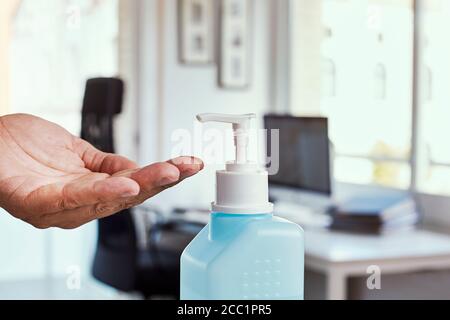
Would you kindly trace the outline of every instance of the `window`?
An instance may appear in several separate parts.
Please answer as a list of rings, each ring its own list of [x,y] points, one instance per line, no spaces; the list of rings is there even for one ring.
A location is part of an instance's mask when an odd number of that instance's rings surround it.
[[[117,0],[69,0],[65,1],[53,0],[25,0],[21,2],[12,26],[12,31],[10,51],[10,86],[11,112],[25,112],[37,115],[61,124],[75,134],[79,134],[80,111],[86,78],[98,76],[112,76],[117,74],[117,47],[118,23]]]
[[[410,157],[411,153],[412,110],[413,42],[414,37],[413,18],[414,9],[412,0],[325,0],[317,1],[295,0],[291,2],[292,29],[291,34],[292,65],[291,110],[297,114],[319,114],[329,117],[330,137],[333,143],[336,155],[334,172],[338,180],[357,183],[372,183],[401,188],[408,188],[411,181]],[[294,62],[300,59],[304,62]]]
[[[450,40],[447,34],[450,29],[450,1],[444,0],[427,1],[421,0],[418,7],[420,11],[419,28],[420,32],[419,37],[420,52],[419,79],[418,79],[420,94],[419,102],[420,118],[419,126],[421,134],[419,141],[419,154],[418,183],[419,190],[429,193],[441,193],[450,194],[450,145],[449,141],[450,133],[450,92],[449,88],[450,80]]]
[[[32,113],[62,125],[74,134],[78,134],[80,129],[80,114],[85,82],[87,78],[99,76],[114,76],[118,73],[117,49],[118,28],[118,0],[1,0],[0,5],[0,19],[7,12],[4,6],[9,2],[18,6],[12,10],[8,10],[8,37],[0,35],[0,44],[8,49],[9,76],[0,79],[3,83],[8,82],[7,86],[0,86],[8,89],[8,106],[0,105],[0,111]],[[4,212],[0,212],[0,250],[3,262],[0,266],[0,281],[48,276],[65,276],[68,268],[74,266],[80,267],[83,276],[90,275],[90,255],[95,244],[95,224],[89,224],[79,229],[71,231],[53,230],[36,230],[20,221],[12,218]],[[0,69],[7,57],[0,54]]]

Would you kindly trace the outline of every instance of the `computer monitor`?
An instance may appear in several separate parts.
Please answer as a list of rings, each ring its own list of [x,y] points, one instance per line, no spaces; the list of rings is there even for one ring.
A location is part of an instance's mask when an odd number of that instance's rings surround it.
[[[319,117],[299,117],[280,115],[266,115],[264,118],[265,127],[270,134],[270,129],[279,129],[279,169],[277,173],[269,176],[269,180],[270,186],[278,186],[294,188],[299,190],[312,192],[327,195],[331,195],[330,152],[328,133],[328,123],[327,118]],[[271,140],[269,135],[267,141],[267,154],[270,158],[271,146]]]

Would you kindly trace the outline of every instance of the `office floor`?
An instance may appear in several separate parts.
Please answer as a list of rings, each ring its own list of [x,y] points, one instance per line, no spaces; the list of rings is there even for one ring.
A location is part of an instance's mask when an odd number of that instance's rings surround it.
[[[59,279],[40,279],[13,281],[6,281],[0,282],[0,299],[5,300],[23,299],[28,300],[75,300],[79,299],[94,300],[119,300],[138,299],[139,297],[135,295],[120,293],[99,283],[93,279],[83,280],[81,282],[80,289],[68,289],[65,278],[61,278]]]

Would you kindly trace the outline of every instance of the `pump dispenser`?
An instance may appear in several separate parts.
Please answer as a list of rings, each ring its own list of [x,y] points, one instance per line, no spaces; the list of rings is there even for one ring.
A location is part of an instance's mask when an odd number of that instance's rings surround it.
[[[248,161],[248,152],[250,121],[255,118],[256,114],[231,115],[206,113],[196,116],[200,122],[219,122],[232,124],[235,149],[235,159],[226,163],[226,168],[216,172],[216,199],[212,204],[212,211],[210,221],[185,249],[181,257],[180,298],[187,300],[225,299],[230,300],[251,299],[303,299],[304,246],[303,231],[298,225],[272,215],[273,206],[268,200],[268,173],[253,162]]]
[[[257,117],[255,114],[234,115],[218,114],[201,114],[196,117],[201,122],[220,122],[232,124],[235,149],[235,160],[226,163],[226,170],[217,171],[216,176],[217,185],[216,190],[216,202],[212,202],[212,211],[217,212],[236,214],[251,214],[268,213],[273,211],[273,205],[268,200],[268,178],[267,171],[259,169],[256,163],[248,161],[248,151],[250,120]]]

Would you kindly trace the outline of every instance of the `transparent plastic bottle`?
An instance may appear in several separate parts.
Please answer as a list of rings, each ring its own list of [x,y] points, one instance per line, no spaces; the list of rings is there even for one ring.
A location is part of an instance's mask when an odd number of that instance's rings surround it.
[[[304,263],[304,242],[303,231],[298,225],[272,215],[273,206],[268,200],[268,173],[247,159],[247,152],[249,121],[255,114],[238,115],[204,114],[196,117],[202,122],[213,121],[233,124],[236,159],[227,163],[225,170],[216,171],[216,201],[212,203],[212,211],[208,225],[201,231],[185,249],[181,258],[181,300],[211,300],[224,299],[229,300],[254,299],[303,299]]]
[[[181,300],[229,300],[290,299],[303,299],[304,249],[303,231],[299,226],[268,213],[264,214],[240,214],[212,213],[209,223],[186,248],[181,257]]]

